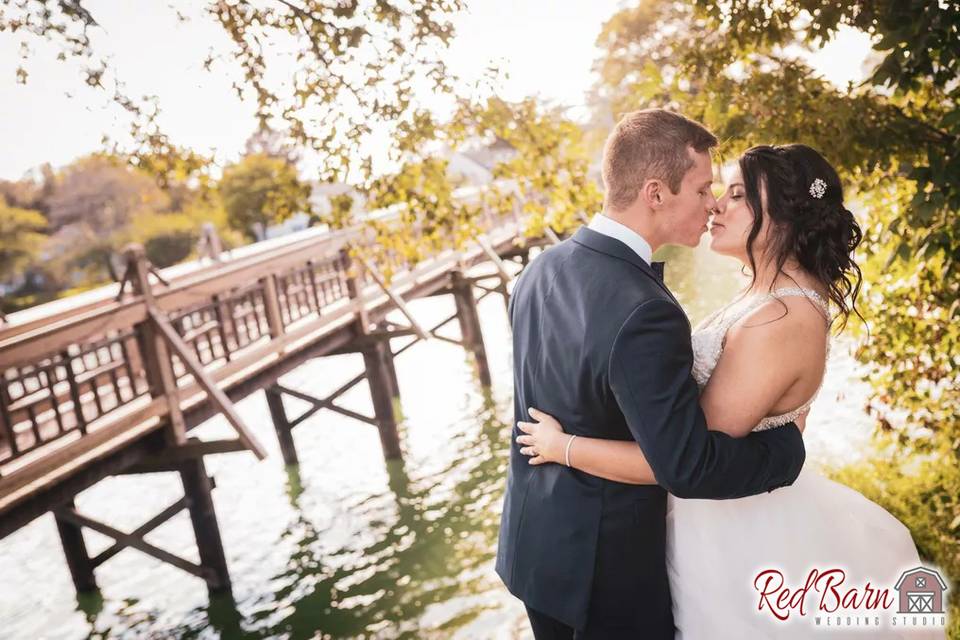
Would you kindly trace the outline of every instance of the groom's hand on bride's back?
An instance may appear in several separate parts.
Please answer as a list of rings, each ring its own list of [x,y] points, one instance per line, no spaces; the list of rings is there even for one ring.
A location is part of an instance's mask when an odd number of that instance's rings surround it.
[[[803,433],[805,429],[806,425],[807,417],[809,413],[809,408],[803,412],[794,422],[801,433]]]

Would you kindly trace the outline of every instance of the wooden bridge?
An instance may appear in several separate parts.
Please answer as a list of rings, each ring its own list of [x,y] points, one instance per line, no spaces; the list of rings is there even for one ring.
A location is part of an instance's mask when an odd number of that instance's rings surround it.
[[[52,510],[77,591],[96,590],[94,569],[123,549],[131,547],[204,579],[212,592],[230,592],[230,580],[211,494],[214,484],[205,469],[203,456],[248,450],[262,460],[267,452],[234,409],[234,402],[263,388],[285,463],[299,464],[291,430],[320,409],[334,411],[377,427],[386,459],[402,456],[394,404],[400,393],[392,360],[419,340],[438,339],[461,345],[474,355],[481,384],[491,384],[477,311],[476,301],[494,293],[507,298],[507,282],[527,263],[530,247],[558,240],[522,240],[519,216],[486,217],[483,230],[462,250],[446,250],[398,272],[387,282],[361,250],[370,240],[361,228],[318,234],[312,229],[267,249],[248,251],[240,257],[195,263],[190,269],[153,270],[140,247],[128,247],[126,275],[121,285],[71,303],[69,299],[12,316],[0,329],[0,539]],[[111,475],[177,471],[183,480],[184,496],[132,531],[122,531],[77,511],[74,496]],[[313,358],[340,353],[362,353],[366,370],[323,398],[277,384],[279,377]],[[197,564],[146,542],[145,535],[184,509],[189,510],[201,562]],[[423,327],[405,302],[438,294],[452,297],[453,313],[435,326]],[[237,438],[205,442],[189,435],[191,429],[220,412],[236,432]],[[375,415],[364,415],[336,404],[339,396],[366,378]],[[80,532],[84,526],[114,539],[113,545],[91,558]],[[312,408],[292,419],[284,409],[284,394],[305,400]],[[446,337],[437,330],[456,320],[461,338]]]

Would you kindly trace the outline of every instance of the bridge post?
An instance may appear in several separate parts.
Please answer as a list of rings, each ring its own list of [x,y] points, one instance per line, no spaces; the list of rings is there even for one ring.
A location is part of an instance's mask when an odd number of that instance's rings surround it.
[[[211,594],[230,592],[231,585],[212,497],[213,479],[207,476],[202,454],[177,465],[187,501],[202,567],[206,570],[204,576]],[[143,364],[152,397],[166,396],[169,409],[169,424],[166,430],[167,445],[179,448],[187,443],[186,426],[180,403],[178,386],[168,346],[162,334],[149,319],[136,326],[137,341],[143,358]],[[142,296],[148,309],[157,310],[149,279],[150,268],[142,245],[133,244],[125,249],[129,277],[135,293]]]
[[[402,455],[396,415],[393,398],[399,393],[393,359],[388,337],[372,340],[370,334],[370,324],[369,315],[364,305],[357,310],[355,334],[364,344],[360,350],[363,357],[368,385],[370,390],[378,430],[384,455],[387,460],[401,459]],[[361,291],[361,284],[352,270],[354,264],[348,250],[341,250],[341,257],[346,277],[347,292],[352,300],[359,300]]]
[[[400,396],[399,382],[395,366],[394,354],[390,345],[389,330],[388,324],[384,322],[377,327],[384,337],[383,342],[385,347],[383,355],[389,377],[391,397],[397,402]]]
[[[500,294],[502,298],[509,318],[510,305],[510,294],[508,290],[508,280],[501,278],[497,286],[496,287],[496,291]]]
[[[186,428],[180,405],[176,378],[173,370],[171,358],[166,343],[149,318],[135,326],[138,346],[142,356],[142,363],[152,397],[166,396],[169,407],[169,425],[167,430],[168,440],[172,445],[181,445],[186,443]],[[149,279],[149,267],[143,245],[133,244],[125,248],[124,252],[127,262],[127,273],[135,294],[142,296],[148,309],[156,307]]]
[[[366,376],[372,399],[378,429],[385,458],[389,460],[402,458],[397,421],[393,400],[395,373],[393,369],[393,362],[388,339],[383,339],[364,346],[361,351],[366,369]]]
[[[210,594],[231,593],[231,584],[212,496],[214,481],[206,472],[203,456],[197,456],[179,464],[179,470],[198,549],[201,565],[209,571],[205,578]]]
[[[283,403],[281,392],[275,384],[264,389],[267,403],[277,435],[284,463],[289,466],[299,465],[299,461],[292,435],[292,428]]]
[[[492,384],[487,357],[483,340],[476,300],[473,293],[471,281],[460,271],[453,271],[451,275],[451,287],[456,306],[464,347],[472,352],[476,363],[478,375],[482,386],[489,388]]]
[[[77,592],[81,593],[92,592],[98,589],[94,573],[94,565],[91,561],[82,533],[82,527],[59,516],[58,512],[54,511],[55,521],[64,551],[67,563]],[[72,498],[67,506],[74,507]]]

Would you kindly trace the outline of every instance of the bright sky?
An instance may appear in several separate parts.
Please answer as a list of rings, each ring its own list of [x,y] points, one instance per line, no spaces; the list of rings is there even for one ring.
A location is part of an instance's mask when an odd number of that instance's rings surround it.
[[[237,158],[254,127],[253,106],[238,99],[225,75],[206,72],[200,65],[209,48],[226,48],[226,38],[211,20],[197,19],[181,24],[166,0],[139,0],[135,2],[92,0],[85,4],[107,32],[100,38],[131,95],[158,94],[162,111],[161,123],[175,143],[216,155],[221,163]],[[510,73],[499,95],[511,100],[533,95],[575,107],[584,103],[584,93],[591,85],[591,67],[599,53],[593,44],[604,21],[616,11],[622,0],[472,0],[470,9],[457,18],[457,36],[445,57],[451,70],[466,78],[479,78],[491,61]],[[86,87],[72,65],[57,62],[52,48],[36,43],[28,67],[31,76],[26,86],[15,83],[15,72],[19,59],[19,39],[0,33],[0,135],[5,151],[0,157],[0,178],[15,179],[46,161],[57,167],[100,148],[103,135],[122,140],[129,124],[125,113],[98,91]],[[819,71],[837,84],[858,79],[870,45],[864,35],[847,31],[810,60]]]

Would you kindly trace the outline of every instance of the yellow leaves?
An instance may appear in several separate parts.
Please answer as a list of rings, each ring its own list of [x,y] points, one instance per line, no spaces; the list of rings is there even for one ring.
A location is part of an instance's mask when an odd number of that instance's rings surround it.
[[[35,258],[46,237],[43,233],[48,223],[43,215],[37,211],[7,206],[3,197],[0,195],[0,281],[8,281]]]

